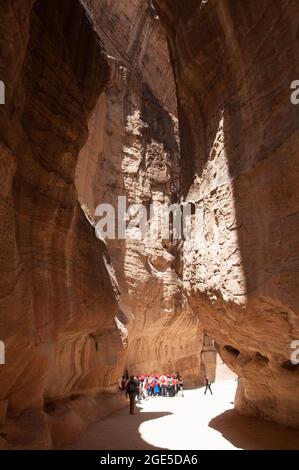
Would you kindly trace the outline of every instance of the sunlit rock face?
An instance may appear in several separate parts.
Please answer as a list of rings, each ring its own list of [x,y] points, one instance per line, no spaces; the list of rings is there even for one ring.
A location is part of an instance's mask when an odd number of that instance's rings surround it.
[[[178,130],[175,87],[167,43],[156,12],[149,2],[141,0],[86,0],[91,20],[98,32],[109,57],[110,79],[98,101],[89,124],[89,138],[81,152],[76,175],[76,183],[81,204],[93,218],[98,204],[105,202],[118,209],[118,196],[126,196],[127,204],[142,203],[148,208],[154,203],[171,204],[179,201],[180,193],[179,177],[180,167]],[[208,373],[213,379],[215,372],[215,352],[202,355],[204,331],[182,291],[183,283],[178,241],[164,240],[160,236],[155,240],[131,240],[106,240],[120,289],[120,301],[121,321],[126,324],[129,332],[127,366],[130,371],[136,374],[158,372],[182,372],[188,385],[202,383],[204,373]]]
[[[45,1],[13,0],[0,3],[1,78],[6,86],[5,105],[0,107],[0,203],[1,217],[0,242],[0,339],[5,342],[6,364],[0,366],[0,448],[47,448],[65,443],[76,438],[89,422],[100,417],[119,404],[119,398],[107,393],[114,390],[123,367],[124,350],[121,331],[114,318],[118,315],[117,289],[103,243],[95,237],[93,228],[85,216],[78,202],[74,179],[78,155],[88,136],[88,118],[109,79],[109,65],[94,31],[79,1]]]
[[[154,4],[164,26],[170,46],[172,62],[177,86],[181,144],[181,159],[180,170],[182,195],[197,202],[202,228],[197,235],[197,250],[191,251],[185,243],[182,252],[184,289],[189,302],[208,334],[217,341],[221,356],[241,378],[235,405],[240,411],[294,426],[299,426],[299,412],[297,394],[299,383],[299,368],[290,363],[291,341],[299,338],[298,304],[299,178],[298,148],[299,140],[299,108],[290,103],[290,83],[299,77],[298,35],[299,27],[299,11],[297,2],[263,1],[255,2],[176,0],[155,0]]]

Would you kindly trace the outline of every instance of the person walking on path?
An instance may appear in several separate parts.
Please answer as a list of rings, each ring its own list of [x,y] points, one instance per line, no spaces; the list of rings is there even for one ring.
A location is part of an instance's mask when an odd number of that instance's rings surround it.
[[[212,395],[213,395],[211,387],[211,382],[209,378],[207,377],[205,377],[204,381],[205,387],[205,391],[204,393],[205,395],[208,389]]]
[[[181,394],[182,397],[184,397],[184,390],[183,392],[184,382],[183,378],[180,374],[178,377],[178,389]]]
[[[130,415],[134,415],[135,409],[135,402],[136,396],[138,392],[138,387],[139,385],[136,379],[131,375],[126,387],[126,397],[130,396],[129,397],[130,402],[129,407],[129,413]]]

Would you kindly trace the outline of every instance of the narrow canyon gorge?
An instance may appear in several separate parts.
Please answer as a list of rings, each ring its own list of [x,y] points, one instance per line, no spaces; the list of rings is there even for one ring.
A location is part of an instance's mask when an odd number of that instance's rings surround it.
[[[119,381],[125,369],[138,376],[144,373],[182,372],[187,389],[202,386],[206,376],[215,381],[217,354],[239,378],[234,407],[241,413],[299,429],[297,394],[299,383],[299,365],[291,361],[292,342],[299,340],[299,161],[295,154],[299,146],[299,105],[292,105],[290,84],[299,77],[299,8],[296,0],[110,0],[0,0],[0,79],[5,85],[5,103],[0,105],[0,217],[0,339],[5,348],[5,363],[0,365],[0,449],[57,449],[77,441],[87,428],[128,403],[119,391]],[[184,206],[191,202],[190,223],[197,226],[193,239],[157,236],[140,239],[128,236],[103,239],[96,231],[99,204],[109,204],[118,213],[120,199],[128,206],[141,204],[149,211],[153,204]],[[125,222],[135,221],[134,208]]]

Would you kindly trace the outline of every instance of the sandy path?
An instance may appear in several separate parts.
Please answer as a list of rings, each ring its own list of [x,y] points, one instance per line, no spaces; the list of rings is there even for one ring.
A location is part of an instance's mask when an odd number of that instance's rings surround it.
[[[299,449],[299,432],[276,424],[259,421],[253,418],[241,416],[233,410],[233,399],[237,383],[231,379],[218,381],[213,386],[213,396],[203,394],[203,389],[190,390],[185,392],[185,397],[164,398],[160,397],[147,400],[137,407],[137,413],[133,416],[128,416],[128,409],[124,409],[115,413],[104,420],[90,427],[79,442],[65,448],[68,449],[103,449],[108,450],[123,449],[192,449],[196,450],[207,449]]]

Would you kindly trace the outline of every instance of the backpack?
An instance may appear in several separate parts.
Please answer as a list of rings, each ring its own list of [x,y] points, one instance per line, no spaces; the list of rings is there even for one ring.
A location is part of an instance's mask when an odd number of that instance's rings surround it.
[[[128,384],[128,392],[131,393],[135,393],[137,388],[137,386],[135,382],[131,381]]]

